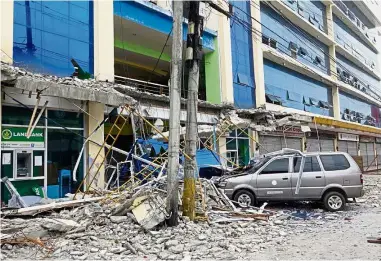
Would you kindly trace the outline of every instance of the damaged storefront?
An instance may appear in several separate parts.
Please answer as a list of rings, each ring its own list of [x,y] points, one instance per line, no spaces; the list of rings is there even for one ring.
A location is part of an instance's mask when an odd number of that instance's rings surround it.
[[[42,97],[38,107],[33,116],[34,106],[37,102],[35,94],[29,98],[27,94],[17,93],[4,89],[6,95],[2,101],[1,130],[1,178],[7,177],[21,196],[38,196],[52,198],[61,198],[75,190],[77,185],[72,178],[72,169],[78,157],[83,142],[84,128],[84,115],[77,110],[73,112],[74,101],[51,97]],[[2,182],[1,202],[7,203],[11,195]],[[84,162],[82,159],[77,175],[79,180],[83,178]],[[43,107],[44,102],[52,106]],[[32,117],[35,122],[31,122]]]

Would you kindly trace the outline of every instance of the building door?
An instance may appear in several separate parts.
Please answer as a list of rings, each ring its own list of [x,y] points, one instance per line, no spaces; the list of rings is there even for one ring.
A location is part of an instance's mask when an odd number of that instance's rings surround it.
[[[338,143],[338,151],[342,152],[346,152],[352,156],[357,156],[358,153],[357,148],[357,142],[353,141],[345,141],[339,140]]]
[[[360,151],[363,161],[364,170],[367,170],[369,167],[374,166],[375,166],[375,158],[374,147],[374,143],[360,142]]]
[[[282,137],[276,136],[259,135],[259,150],[260,154],[263,154],[271,152],[278,151],[282,149]]]
[[[320,140],[316,138],[307,138],[307,151],[309,152],[326,151],[330,152],[335,151],[334,147],[334,143],[333,139],[320,138]],[[320,142],[320,147],[319,145]]]
[[[374,145],[376,145],[377,161],[377,168],[380,168],[381,164],[381,143],[377,143]]]
[[[302,150],[302,140],[299,138],[295,138],[288,137],[286,138],[287,146],[284,146],[291,149]],[[285,143],[284,145],[286,145]]]

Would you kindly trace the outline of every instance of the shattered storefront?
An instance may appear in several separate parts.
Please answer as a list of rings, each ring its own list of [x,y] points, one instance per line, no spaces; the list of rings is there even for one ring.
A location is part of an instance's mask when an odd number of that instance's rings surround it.
[[[28,98],[30,103],[36,103],[35,97],[27,98],[27,95],[9,93],[2,102],[2,114],[1,121],[2,125],[1,138],[1,178],[7,177],[21,196],[37,196],[53,198],[60,198],[76,189],[77,184],[73,182],[71,172],[79,154],[83,142],[84,126],[83,114],[76,111],[69,111],[68,101],[61,99],[49,97],[44,99],[54,106],[56,101],[60,102],[60,108],[49,107],[45,110],[42,108],[36,110],[33,124],[31,120],[34,108],[29,103],[27,107],[15,103],[10,97],[18,101],[22,101],[22,105]],[[10,192],[2,181],[1,188],[1,201],[7,203],[11,196]],[[77,175],[80,181],[83,176],[83,159]]]

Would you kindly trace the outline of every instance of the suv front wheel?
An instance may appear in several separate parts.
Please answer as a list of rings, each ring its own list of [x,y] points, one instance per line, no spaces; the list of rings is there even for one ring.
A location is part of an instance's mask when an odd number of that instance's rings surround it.
[[[234,196],[234,200],[239,206],[240,207],[245,207],[254,206],[255,204],[255,198],[254,194],[247,190],[239,190]]]
[[[324,196],[323,202],[326,209],[333,212],[343,210],[345,206],[346,202],[345,198],[344,197],[340,192],[333,191],[328,193]]]

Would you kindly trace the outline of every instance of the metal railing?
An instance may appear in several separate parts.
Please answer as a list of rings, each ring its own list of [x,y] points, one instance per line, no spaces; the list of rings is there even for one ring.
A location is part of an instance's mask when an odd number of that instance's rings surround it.
[[[153,83],[151,82],[134,79],[115,75],[115,83],[126,85],[127,85],[139,91],[153,93],[153,94],[164,95],[169,96],[169,86],[160,84]]]

